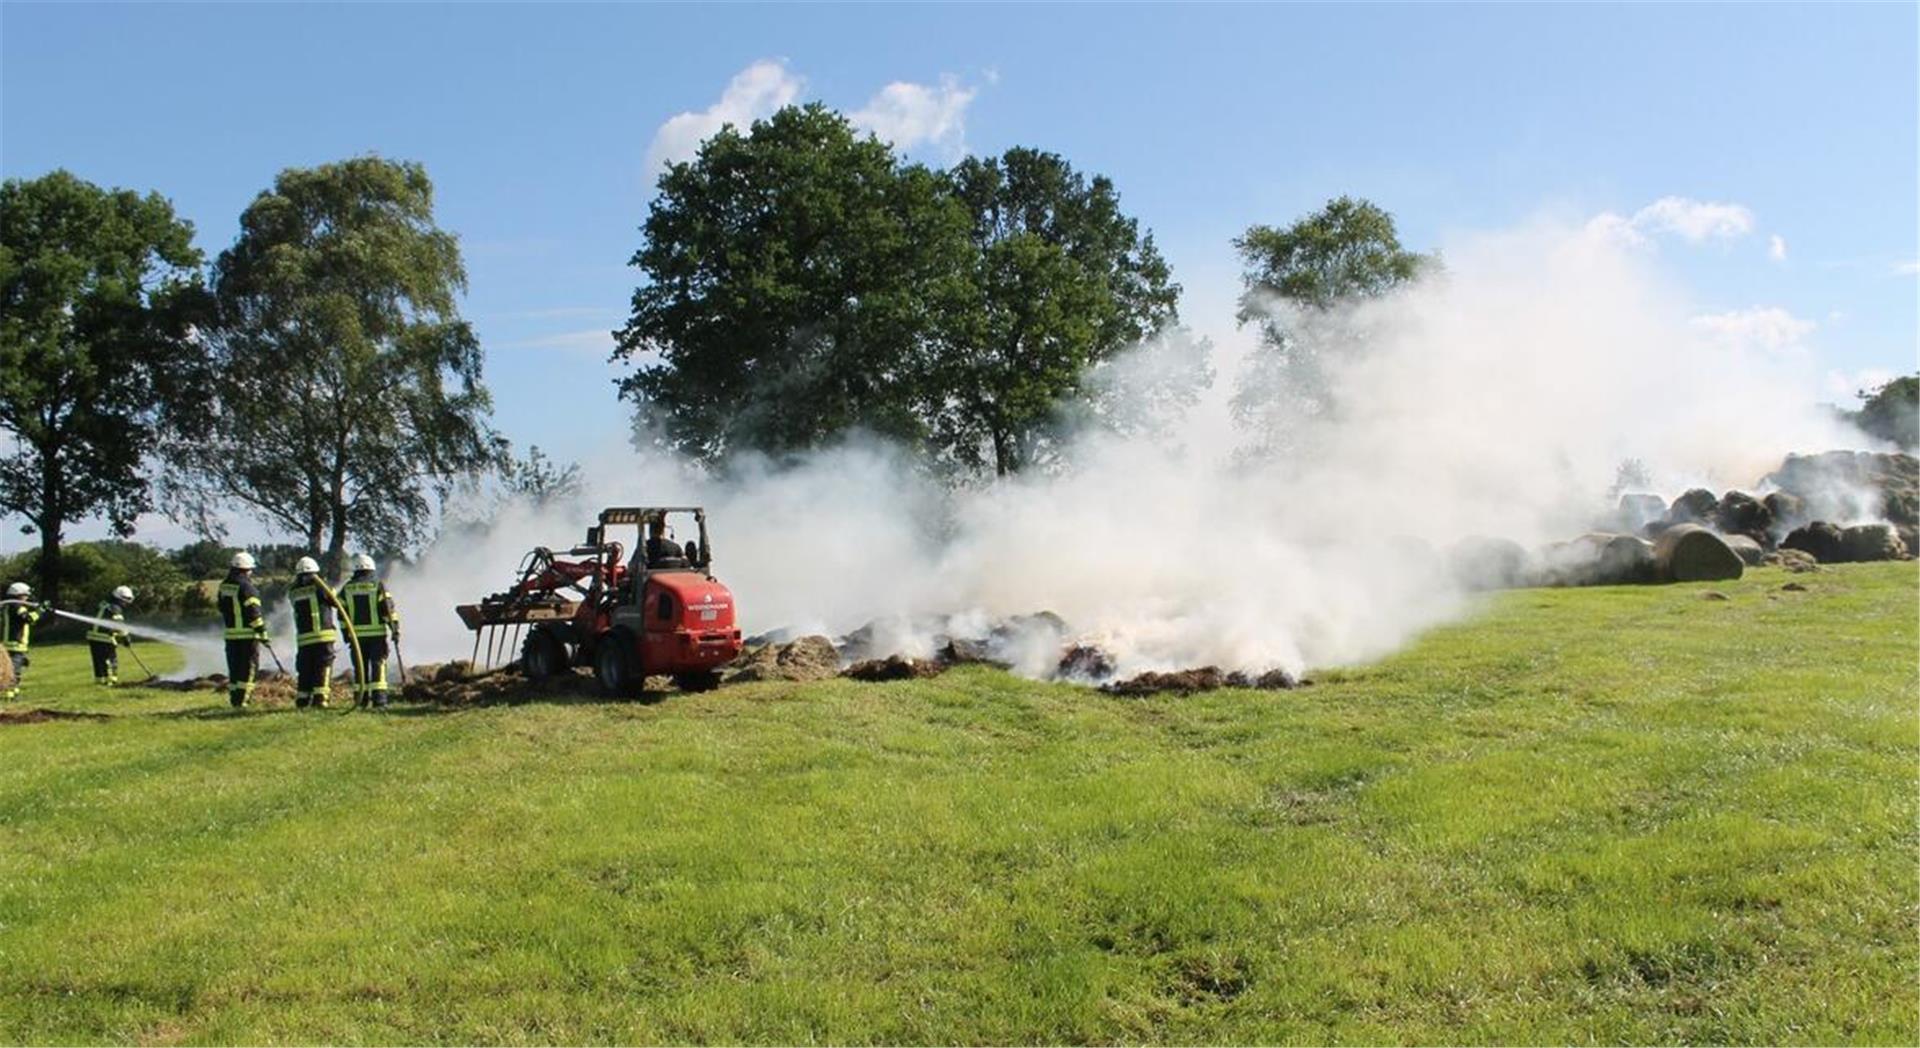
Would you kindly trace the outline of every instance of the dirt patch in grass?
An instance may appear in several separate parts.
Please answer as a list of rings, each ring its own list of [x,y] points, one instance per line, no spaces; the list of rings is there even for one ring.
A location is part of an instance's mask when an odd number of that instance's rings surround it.
[[[103,714],[65,711],[42,708],[17,710],[0,710],[0,725],[10,726],[58,721],[101,721],[113,719],[110,715]]]

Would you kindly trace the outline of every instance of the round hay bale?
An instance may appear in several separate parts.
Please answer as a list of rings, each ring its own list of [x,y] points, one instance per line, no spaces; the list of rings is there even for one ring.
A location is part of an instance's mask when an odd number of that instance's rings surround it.
[[[1711,520],[1720,500],[1710,491],[1699,488],[1688,490],[1674,500],[1668,512],[1667,518],[1669,522],[1677,523]]]
[[[1904,559],[1907,552],[1901,539],[1890,524],[1883,523],[1851,525],[1842,532],[1842,551],[1847,561],[1861,562]]]
[[[1637,532],[1648,524],[1665,518],[1668,512],[1667,502],[1659,495],[1646,493],[1625,493],[1620,496],[1616,512],[1617,525],[1622,531]]]
[[[1526,550],[1518,543],[1511,540],[1479,536],[1472,536],[1457,542],[1448,553],[1448,565],[1457,582],[1467,589],[1490,589],[1513,588],[1527,585],[1533,574],[1533,564]]]
[[[1744,564],[1751,567],[1759,565],[1766,554],[1764,547],[1752,538],[1743,534],[1722,535],[1723,540],[1740,558]]]
[[[1681,582],[1739,579],[1744,571],[1743,561],[1720,536],[1698,525],[1678,524],[1663,532],[1655,543],[1654,554],[1660,577],[1668,581]]]
[[[1762,501],[1770,516],[1775,529],[1781,531],[1789,530],[1807,522],[1807,510],[1805,500],[1784,490],[1768,493]]]
[[[1843,532],[1838,526],[1822,521],[1815,521],[1792,530],[1780,543],[1781,548],[1799,550],[1811,555],[1816,561],[1823,563],[1838,563],[1845,559]]]
[[[1772,522],[1772,515],[1763,502],[1744,492],[1738,491],[1727,491],[1716,507],[1713,516],[1714,526],[1724,535],[1745,535],[1753,538],[1756,543],[1764,543]]]
[[[1652,544],[1633,535],[1594,532],[1567,542],[1553,544],[1543,549],[1541,556],[1542,574],[1549,584],[1575,586],[1639,584],[1656,581]]]
[[[0,690],[9,689],[15,685],[15,676],[10,656],[0,651]]]
[[[1920,529],[1896,524],[1893,528],[1900,538],[1907,558],[1912,558],[1920,555]]]

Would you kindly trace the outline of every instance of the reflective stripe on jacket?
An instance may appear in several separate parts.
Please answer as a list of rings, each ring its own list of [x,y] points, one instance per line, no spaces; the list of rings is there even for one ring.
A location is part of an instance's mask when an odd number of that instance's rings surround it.
[[[40,619],[40,611],[31,605],[17,604],[0,605],[0,647],[7,651],[24,652],[29,650],[31,627]]]
[[[332,604],[321,592],[322,586],[317,581],[296,584],[288,593],[294,614],[297,644],[301,646],[334,642],[339,638],[335,626],[335,614]]]
[[[340,588],[339,595],[348,615],[347,627],[353,635],[361,639],[377,639],[399,624],[399,617],[392,598],[382,582],[374,578],[370,572],[360,572]]]
[[[128,635],[125,631],[113,629],[93,623],[86,635],[86,640],[92,643],[117,644]],[[124,622],[124,614],[121,605],[110,599],[102,602],[95,614],[96,619]]]
[[[264,625],[261,597],[250,578],[236,571],[231,573],[218,588],[216,602],[222,621],[224,638],[230,640],[252,639]]]

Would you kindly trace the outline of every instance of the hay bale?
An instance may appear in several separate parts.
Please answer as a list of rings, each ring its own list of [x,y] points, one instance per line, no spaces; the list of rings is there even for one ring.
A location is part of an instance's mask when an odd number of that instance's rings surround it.
[[[739,683],[774,680],[783,681],[815,681],[833,678],[840,670],[839,656],[831,640],[825,636],[808,635],[785,644],[770,644],[745,652],[721,671],[727,682]]]
[[[1777,567],[1792,573],[1816,572],[1820,570],[1817,560],[1810,554],[1800,549],[1780,548],[1766,554],[1761,561],[1762,565]]]
[[[1782,549],[1800,550],[1822,563],[1838,563],[1845,559],[1843,530],[1835,525],[1822,521],[1815,521],[1792,530],[1779,544]]]
[[[1668,512],[1667,502],[1660,495],[1647,493],[1625,493],[1620,496],[1616,511],[1616,526],[1622,531],[1637,532],[1648,524],[1665,518]]]
[[[1752,538],[1743,534],[1728,534],[1722,536],[1723,541],[1737,554],[1746,566],[1758,566],[1767,552],[1763,546]]]
[[[1883,523],[1853,525],[1843,530],[1841,537],[1842,552],[1847,561],[1861,562],[1904,559],[1907,551],[1901,539],[1891,525]]]
[[[1652,544],[1632,535],[1596,532],[1565,542],[1553,544],[1543,549],[1540,558],[1542,581],[1549,585],[1565,586],[1618,585],[1649,583],[1656,580]]]
[[[1691,524],[1677,524],[1662,533],[1654,547],[1655,560],[1661,579],[1677,582],[1728,580],[1740,578],[1745,568],[1741,559],[1720,536],[1700,526]]]
[[[5,652],[0,652],[0,690],[9,689],[15,685],[15,676],[11,659]]]
[[[1763,545],[1768,541],[1768,534],[1772,524],[1772,514],[1761,500],[1741,491],[1728,491],[1722,497],[1713,514],[1714,527],[1724,535],[1744,535]]]
[[[1770,516],[1776,531],[1784,532],[1807,522],[1807,506],[1805,500],[1791,493],[1783,491],[1774,491],[1765,496],[1762,501]]]
[[[1011,668],[1011,663],[997,656],[992,645],[986,641],[963,638],[951,638],[937,653],[938,660],[950,666],[972,664],[981,664],[1003,669]]]
[[[937,676],[949,667],[937,661],[916,659],[895,654],[882,659],[875,659],[858,662],[841,672],[840,676],[864,682],[883,682],[926,678]]]
[[[1117,669],[1117,662],[1110,654],[1097,646],[1085,644],[1076,644],[1066,648],[1062,653],[1055,670],[1056,677],[1087,681],[1101,681],[1111,677]]]
[[[1700,488],[1688,490],[1675,499],[1668,511],[1667,520],[1671,523],[1680,523],[1704,521],[1710,520],[1718,506],[1720,500],[1710,491]]]
[[[1535,575],[1532,559],[1524,548],[1512,540],[1473,535],[1455,544],[1448,552],[1448,566],[1455,580],[1467,589],[1491,589],[1514,588],[1527,585]]]

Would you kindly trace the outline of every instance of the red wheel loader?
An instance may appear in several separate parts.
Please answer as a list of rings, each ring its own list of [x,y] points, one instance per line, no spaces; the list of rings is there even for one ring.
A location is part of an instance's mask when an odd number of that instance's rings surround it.
[[[474,666],[488,667],[518,646],[522,671],[530,680],[544,680],[582,665],[592,667],[603,691],[615,696],[638,697],[647,676],[666,676],[684,691],[708,690],[718,684],[718,668],[739,655],[743,644],[732,593],[712,574],[712,552],[702,507],[614,507],[603,510],[583,543],[561,552],[541,547],[527,553],[512,588],[454,609],[475,636]],[[690,515],[697,534],[679,556],[657,557],[649,564],[644,534],[648,525]],[[627,546],[607,538],[609,528],[635,527],[634,556],[626,560]],[[483,637],[486,643],[486,662],[480,659]]]

